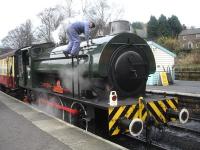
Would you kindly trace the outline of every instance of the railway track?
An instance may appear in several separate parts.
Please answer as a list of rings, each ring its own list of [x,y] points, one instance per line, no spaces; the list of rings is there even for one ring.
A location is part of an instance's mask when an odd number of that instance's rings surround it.
[[[189,117],[189,120],[194,121],[200,122],[200,118],[198,117],[199,118],[195,118],[191,117],[190,119]]]
[[[144,137],[132,137],[131,135],[127,134],[123,136],[126,136],[128,139],[133,140],[134,140],[143,144],[144,144],[147,149],[152,150],[150,149],[155,150],[155,149],[162,150],[170,150],[170,148],[168,146],[160,144],[158,142],[150,140],[151,141],[147,141]]]
[[[191,129],[189,128],[176,125],[169,125],[168,127],[171,129],[173,129],[183,132],[183,131],[187,133],[193,134],[197,136],[200,136],[200,131],[196,131],[195,129]]]
[[[193,150],[196,150],[198,146],[200,143],[200,131],[195,131],[197,130],[186,127],[183,127],[176,125],[170,125],[166,127],[163,133],[157,130],[158,133],[153,132],[151,136],[150,140],[147,140],[144,132],[141,136],[137,137],[134,137],[128,134],[124,134],[119,137],[118,138],[110,141],[115,142],[120,145],[129,149],[137,149],[144,150],[142,149],[149,150],[169,150],[173,149],[177,150],[181,149],[182,150],[188,150],[189,145],[191,144]],[[161,134],[161,136],[160,138],[156,138],[157,134]],[[122,142],[123,141],[119,141],[120,138],[125,139],[123,138],[127,139]],[[183,142],[184,141],[189,141],[188,143]],[[191,120],[193,121],[196,120],[192,118]],[[181,142],[180,138],[181,139],[184,140]],[[162,136],[163,134],[163,138]]]
[[[192,148],[193,150],[197,149],[199,148],[197,148],[200,143],[200,130],[197,130],[193,128],[186,127],[170,124],[167,129],[167,130],[164,131],[164,137],[162,137],[159,139],[152,138],[150,141],[147,141],[146,138],[142,137],[133,137],[129,135],[123,135],[127,137],[127,138],[135,140],[145,145],[148,150],[155,149],[163,150],[180,149],[187,150],[189,146],[187,145],[191,144],[193,148]],[[184,141],[189,141],[186,145],[183,141],[183,143],[180,147],[176,145],[180,145],[175,143],[178,142],[176,143],[180,143],[180,139],[181,139]],[[195,118],[192,118],[189,120],[197,122],[195,123],[200,125],[200,120]],[[186,148],[184,148],[184,143],[186,146]],[[152,135],[155,136],[157,135]],[[167,141],[169,142],[166,142]]]
[[[189,120],[188,125],[189,123],[193,124],[193,128],[191,124],[190,127],[186,126],[187,125],[177,124],[169,124],[168,127],[179,131],[183,131],[188,133],[193,134],[197,136],[200,136],[200,129],[194,127],[200,127],[200,119],[198,118],[194,118],[193,117],[189,118]]]

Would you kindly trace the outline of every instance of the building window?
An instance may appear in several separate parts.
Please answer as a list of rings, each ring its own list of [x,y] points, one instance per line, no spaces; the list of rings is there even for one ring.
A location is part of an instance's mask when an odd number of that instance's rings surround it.
[[[200,38],[200,34],[196,34],[196,38]]]
[[[198,48],[198,44],[196,44],[196,48]]]
[[[193,43],[192,42],[188,42],[188,49],[193,49]]]
[[[186,40],[186,36],[183,36],[183,40]]]

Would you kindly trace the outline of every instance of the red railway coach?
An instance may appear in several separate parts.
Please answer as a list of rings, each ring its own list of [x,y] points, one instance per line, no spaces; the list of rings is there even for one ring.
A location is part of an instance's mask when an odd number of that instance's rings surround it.
[[[0,86],[2,90],[9,89],[16,89],[17,87],[17,78],[16,76],[17,72],[16,74],[17,68],[16,70],[16,65],[15,65],[17,60],[16,59],[16,50],[13,50],[9,52],[4,54],[0,55]]]

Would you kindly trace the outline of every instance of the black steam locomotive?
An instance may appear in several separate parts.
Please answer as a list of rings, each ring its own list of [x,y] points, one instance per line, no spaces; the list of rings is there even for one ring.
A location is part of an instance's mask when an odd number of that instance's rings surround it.
[[[164,124],[168,122],[173,118],[178,118],[183,123],[187,122],[189,114],[185,108],[178,112],[178,100],[174,97],[167,97],[151,95],[145,95],[146,84],[148,75],[155,72],[155,60],[152,52],[146,41],[133,33],[120,31],[120,33],[112,32],[115,34],[95,39],[94,39],[89,47],[85,47],[86,43],[81,42],[81,50],[77,57],[65,57],[62,51],[68,46],[65,45],[57,47],[52,43],[36,44],[16,51],[0,59],[12,58],[12,62],[10,66],[7,70],[7,74],[12,75],[12,81],[15,86],[10,87],[4,83],[1,85],[5,87],[16,89],[31,102],[37,101],[40,104],[47,105],[59,111],[63,119],[81,127],[99,134],[114,135],[129,131],[131,135],[136,136],[142,132],[143,124],[150,120],[155,124],[159,123]],[[110,29],[114,32],[119,22],[114,22]],[[120,22],[125,24],[127,22]]]

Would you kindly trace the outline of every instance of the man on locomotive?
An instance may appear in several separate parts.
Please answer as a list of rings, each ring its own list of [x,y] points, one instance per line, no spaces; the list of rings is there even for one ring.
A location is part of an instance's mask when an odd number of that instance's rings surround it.
[[[69,41],[68,48],[64,51],[63,52],[66,57],[67,57],[69,53],[70,54],[73,56],[74,56],[78,55],[80,48],[80,41],[81,43],[79,35],[83,33],[84,33],[86,41],[87,41],[87,47],[89,44],[89,39],[90,29],[95,28],[95,26],[94,22],[88,21],[84,21],[86,22],[76,22],[69,25],[67,29],[67,34]]]

